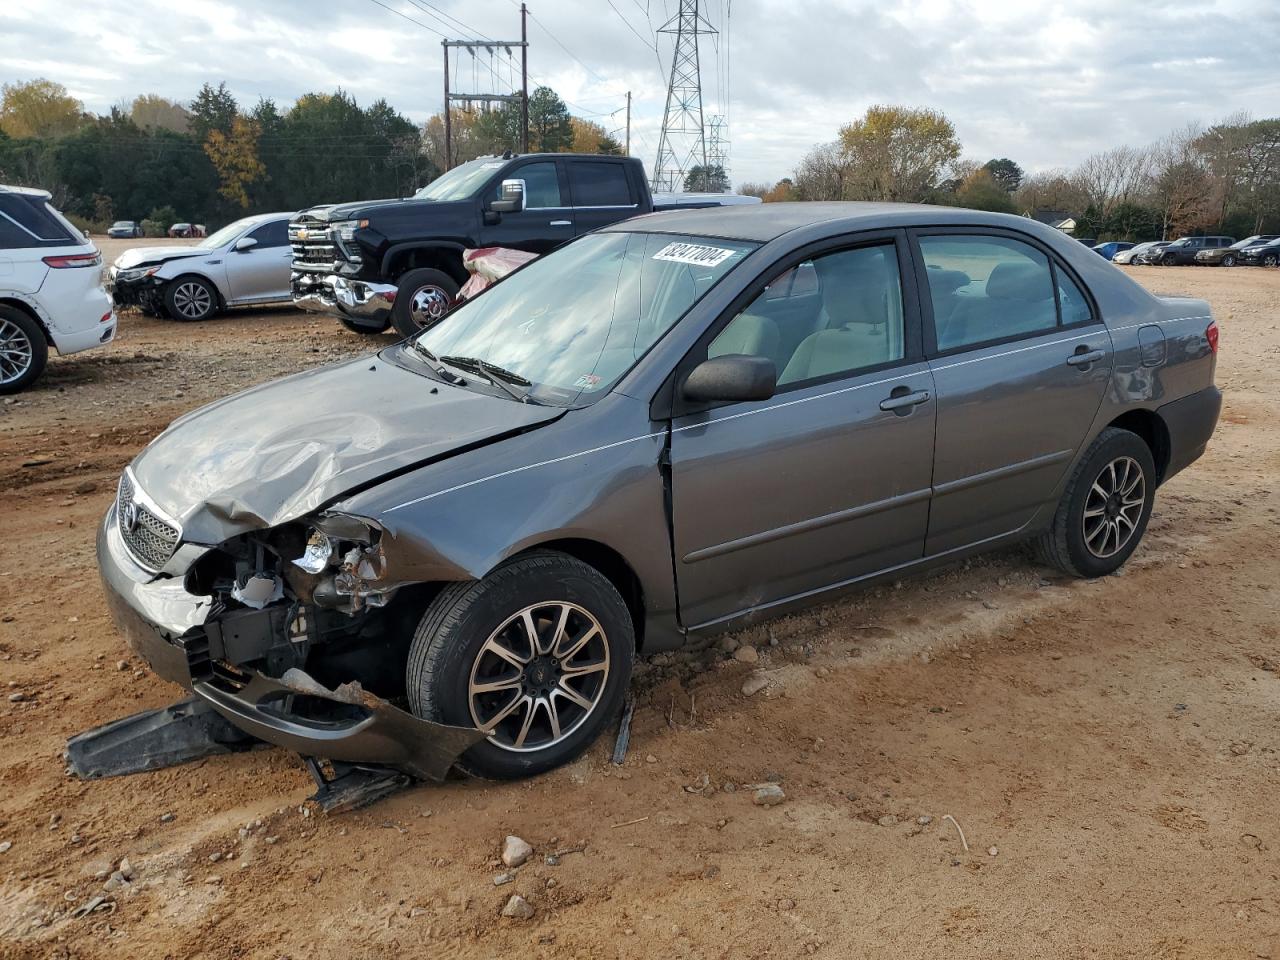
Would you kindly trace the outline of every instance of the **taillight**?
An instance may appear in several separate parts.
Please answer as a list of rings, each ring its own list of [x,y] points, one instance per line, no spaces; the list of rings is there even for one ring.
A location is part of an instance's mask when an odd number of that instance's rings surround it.
[[[43,263],[52,268],[73,268],[97,266],[101,264],[100,252],[96,252],[89,254],[58,255],[43,257]]]
[[[1205,335],[1212,352],[1215,354],[1218,352],[1219,338],[1219,329],[1215,321],[1211,321],[1205,331]]]

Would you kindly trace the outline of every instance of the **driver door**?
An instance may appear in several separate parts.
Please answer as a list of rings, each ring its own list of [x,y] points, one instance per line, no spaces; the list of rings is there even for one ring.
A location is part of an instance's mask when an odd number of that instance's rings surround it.
[[[292,251],[287,238],[287,220],[282,219],[261,224],[245,236],[256,240],[255,245],[245,250],[237,250],[234,242],[227,251],[224,261],[231,300],[239,303],[290,299],[290,275]]]
[[[485,209],[482,214],[481,245],[518,249],[541,255],[574,238],[574,212],[569,203],[568,187],[560,162],[552,160],[537,160],[509,168],[500,179],[519,179],[525,182],[525,206],[523,210],[506,213],[498,213]],[[500,181],[492,187],[484,205],[498,197]]]

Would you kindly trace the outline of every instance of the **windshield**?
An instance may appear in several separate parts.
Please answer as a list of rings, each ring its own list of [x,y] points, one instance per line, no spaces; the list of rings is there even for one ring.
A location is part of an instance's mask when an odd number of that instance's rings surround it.
[[[418,337],[417,342],[447,363],[449,357],[478,359],[505,369],[531,382],[530,399],[566,406],[600,397],[701,297],[758,245],[750,243],[664,234],[610,232],[590,235],[534,262],[464,305]]]
[[[131,227],[134,225],[132,221],[117,221],[111,225],[114,227],[120,227],[124,228]]]
[[[454,168],[422,188],[414,194],[415,198],[436,201],[448,201],[465,199],[472,196],[506,161],[491,158],[471,161]]]
[[[209,249],[220,247],[228,243],[240,233],[256,222],[256,218],[251,217],[242,219],[226,226],[200,241],[196,246],[200,248]]]

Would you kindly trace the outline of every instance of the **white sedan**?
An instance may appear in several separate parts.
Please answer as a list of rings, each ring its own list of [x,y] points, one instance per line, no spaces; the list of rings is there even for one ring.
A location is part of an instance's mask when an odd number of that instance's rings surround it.
[[[194,245],[134,247],[120,255],[109,270],[116,306],[138,305],[147,314],[185,321],[202,321],[231,306],[290,303],[290,273],[291,253],[287,233],[290,213],[273,213],[247,217],[226,226]]]

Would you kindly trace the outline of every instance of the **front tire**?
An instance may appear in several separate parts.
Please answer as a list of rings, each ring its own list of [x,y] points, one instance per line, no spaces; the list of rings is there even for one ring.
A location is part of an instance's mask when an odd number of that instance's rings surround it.
[[[414,336],[441,319],[452,307],[460,287],[446,272],[433,268],[419,268],[405,272],[398,282],[398,289],[392,312],[392,322],[399,333],[405,337]]]
[[[172,319],[187,322],[198,322],[208,319],[217,313],[219,304],[216,291],[210,283],[202,278],[194,276],[183,276],[169,283],[164,292],[164,299],[167,312]]]
[[[1261,259],[1261,264],[1265,267],[1275,267],[1280,260],[1280,258],[1275,254],[1266,254]]]
[[[14,307],[0,306],[0,394],[15,393],[27,387],[38,378],[46,366],[48,350],[44,334],[39,325],[26,313]]]
[[[1236,257],[1232,254],[1226,254],[1222,259],[1220,264],[1224,267],[1234,267],[1236,264]]]
[[[1075,577],[1092,578],[1113,573],[1129,558],[1144,535],[1154,501],[1157,474],[1151,452],[1144,440],[1128,430],[1108,427],[1099,434],[1073,472],[1049,528],[1035,543],[1038,559]]]
[[[630,681],[635,642],[632,618],[616,588],[594,568],[566,554],[539,550],[504,563],[483,579],[450,585],[439,594],[424,613],[409,650],[406,685],[410,707],[416,715],[432,721],[486,730],[490,737],[462,754],[457,766],[468,774],[495,779],[512,779],[541,773],[573,760],[585,750],[619,712]]]

